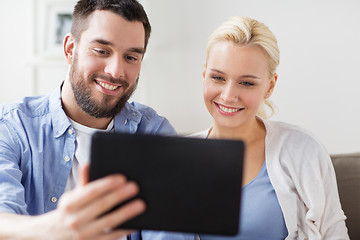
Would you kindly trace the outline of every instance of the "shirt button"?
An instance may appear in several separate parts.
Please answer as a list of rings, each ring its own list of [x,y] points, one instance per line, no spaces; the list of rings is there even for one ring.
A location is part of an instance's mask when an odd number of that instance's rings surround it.
[[[68,132],[71,136],[74,132],[73,129],[69,129]]]
[[[51,202],[56,203],[57,202],[57,198],[56,197],[52,197],[51,200]]]
[[[70,161],[70,157],[69,156],[65,156],[64,160],[66,161],[64,162],[69,162]]]

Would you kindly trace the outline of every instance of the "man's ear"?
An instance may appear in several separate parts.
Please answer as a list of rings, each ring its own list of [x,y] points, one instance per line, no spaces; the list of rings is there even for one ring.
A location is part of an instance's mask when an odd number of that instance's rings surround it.
[[[65,36],[64,40],[63,45],[64,50],[65,58],[68,64],[72,64],[74,52],[74,49],[75,45],[73,35],[70,33],[69,33]]]

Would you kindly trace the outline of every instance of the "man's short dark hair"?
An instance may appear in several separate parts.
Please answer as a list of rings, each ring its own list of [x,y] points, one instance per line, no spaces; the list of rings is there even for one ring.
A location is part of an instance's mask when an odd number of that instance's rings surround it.
[[[81,36],[82,32],[88,28],[88,18],[94,11],[99,10],[107,10],[117,14],[129,21],[137,21],[142,22],[145,32],[145,44],[144,48],[146,49],[150,35],[151,31],[151,26],[148,19],[147,15],[142,5],[136,0],[79,0],[74,8],[71,32],[74,37],[75,41],[80,41]]]

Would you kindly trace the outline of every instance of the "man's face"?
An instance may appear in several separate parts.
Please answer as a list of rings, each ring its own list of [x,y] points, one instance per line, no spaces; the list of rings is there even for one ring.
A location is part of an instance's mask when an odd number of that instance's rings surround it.
[[[81,109],[91,116],[98,118],[111,118],[120,111],[135,89],[138,81],[142,58],[144,53],[144,29],[141,22],[130,22],[118,15],[109,11],[96,11],[89,17],[88,28],[82,33],[80,41],[74,43],[73,57],[71,65],[69,78],[76,102]]]

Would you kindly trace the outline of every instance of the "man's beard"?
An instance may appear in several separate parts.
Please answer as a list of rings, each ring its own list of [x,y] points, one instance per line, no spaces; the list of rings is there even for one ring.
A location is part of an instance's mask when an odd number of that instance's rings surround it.
[[[77,58],[75,55],[73,64],[71,67],[69,75],[71,85],[75,99],[79,107],[85,112],[91,116],[97,118],[112,118],[121,111],[124,106],[135,90],[136,89],[139,77],[138,77],[134,86],[129,87],[129,85],[126,81],[119,79],[115,79],[105,75],[101,75],[94,74],[90,75],[88,79],[84,79],[77,71]],[[92,83],[99,75],[103,79],[108,81],[112,83],[120,83],[122,84],[121,88],[125,88],[123,95],[115,104],[110,104],[114,97],[109,95],[104,95],[100,103],[91,93],[91,89],[87,86]]]

